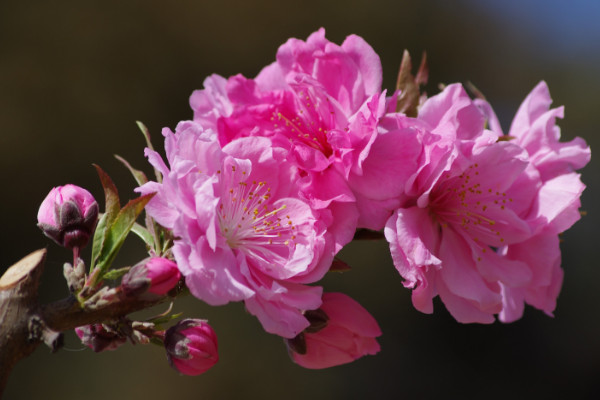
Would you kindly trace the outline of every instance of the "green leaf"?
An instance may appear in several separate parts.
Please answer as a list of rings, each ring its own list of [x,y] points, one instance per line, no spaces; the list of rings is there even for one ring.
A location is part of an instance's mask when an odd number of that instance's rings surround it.
[[[134,223],[134,224],[131,230],[134,233],[144,241],[150,248],[154,248],[154,239],[150,232],[144,227],[138,223]]]
[[[133,176],[136,181],[140,186],[148,182],[148,180],[145,174],[141,171],[134,168],[123,158],[118,155],[114,154],[115,158],[125,165]]]
[[[95,230],[92,247],[92,260],[90,268],[91,271],[94,267],[103,247],[107,232],[106,221],[107,223],[107,216],[105,212],[101,216]]]
[[[104,280],[114,280],[118,279],[128,272],[129,271],[131,267],[125,267],[123,268],[122,268],[111,270],[105,273],[103,277]]]
[[[146,141],[148,148],[154,151],[154,149],[152,145],[151,140],[150,134],[148,129],[142,122],[138,121],[136,121],[136,123],[138,127],[141,131]],[[162,183],[162,175],[155,167],[154,169],[155,175],[158,183]]]
[[[119,212],[120,208],[120,202],[118,192],[116,187],[110,177],[102,169],[102,168],[95,164],[93,164],[96,169],[102,184],[105,194],[105,214],[107,215],[107,219],[106,226],[110,226],[116,217]]]
[[[152,145],[149,131],[147,127],[140,121],[136,121],[136,123],[138,127],[144,136],[146,141],[147,146],[152,150],[154,150],[153,146]]]
[[[154,195],[153,193],[132,200],[122,208],[114,220],[111,226],[107,228],[106,236],[97,261],[97,266],[100,270],[98,281],[101,280],[106,272],[110,267],[129,232],[134,225],[135,221],[146,205]]]
[[[183,312],[175,314],[170,315],[162,316],[158,317],[160,318],[150,319],[149,322],[153,322],[156,325],[161,325],[169,322],[182,316]]]

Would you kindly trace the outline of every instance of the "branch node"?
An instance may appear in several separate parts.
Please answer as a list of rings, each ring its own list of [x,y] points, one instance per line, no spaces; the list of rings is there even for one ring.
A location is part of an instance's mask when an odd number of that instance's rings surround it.
[[[57,332],[50,329],[39,316],[35,315],[30,318],[28,325],[29,332],[28,341],[30,343],[34,343],[42,340],[51,350],[53,353],[60,349],[64,344],[64,336],[62,332]]]

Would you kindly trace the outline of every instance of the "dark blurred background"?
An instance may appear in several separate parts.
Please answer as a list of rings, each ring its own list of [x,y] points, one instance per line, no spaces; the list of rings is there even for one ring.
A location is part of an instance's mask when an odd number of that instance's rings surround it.
[[[44,301],[57,300],[68,293],[60,272],[70,253],[51,244],[36,228],[37,208],[51,187],[71,182],[88,188],[99,200],[103,195],[91,162],[99,164],[114,178],[123,199],[134,197],[134,181],[112,156],[119,153],[137,167],[149,170],[143,156],[144,142],[133,121],[143,120],[159,145],[161,128],[192,117],[187,98],[210,73],[254,75],[274,59],[277,47],[291,37],[306,38],[312,31],[325,26],[328,39],[340,43],[351,33],[363,36],[382,58],[385,88],[392,88],[404,47],[416,58],[426,50],[430,63],[429,94],[437,94],[437,84],[472,81],[495,107],[506,131],[522,99],[542,79],[548,82],[555,106],[566,104],[566,118],[559,122],[565,140],[582,135],[594,149],[598,147],[600,119],[600,3],[589,0],[488,1],[348,0],[343,2],[306,0],[293,2],[271,1],[63,1],[59,2],[0,0],[0,167],[2,171],[0,272],[34,249],[49,247],[41,296]],[[190,297],[176,302],[175,308],[190,317],[208,318],[219,335],[221,360],[210,372],[198,377],[180,376],[168,366],[163,350],[155,346],[124,346],[117,351],[94,355],[69,332],[65,349],[53,355],[43,346],[13,370],[4,399],[220,399],[479,398],[600,398],[600,389],[600,274],[594,226],[598,225],[599,167],[595,159],[582,173],[588,187],[583,196],[583,209],[589,213],[562,237],[564,284],[554,319],[529,308],[521,320],[507,325],[498,322],[490,326],[457,324],[437,302],[434,316],[415,311],[388,254],[386,243],[353,243],[340,256],[352,264],[352,271],[325,279],[326,290],[347,292],[374,314],[382,327],[381,353],[351,364],[321,371],[305,370],[290,362],[281,339],[263,332],[258,322],[238,304],[212,308]],[[132,237],[116,262],[124,266],[142,257],[145,249]]]

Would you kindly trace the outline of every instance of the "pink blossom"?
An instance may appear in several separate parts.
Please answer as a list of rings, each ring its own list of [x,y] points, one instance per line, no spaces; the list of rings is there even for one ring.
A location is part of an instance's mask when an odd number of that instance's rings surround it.
[[[579,199],[583,186],[573,170],[584,165],[589,158],[589,151],[580,139],[562,145],[553,120],[563,112],[549,109],[549,99],[545,85],[537,87],[520,108],[508,138],[502,138],[498,121],[488,103],[470,100],[460,85],[450,85],[442,93],[427,100],[420,110],[418,119],[428,127],[423,140],[424,157],[418,171],[408,182],[404,203],[387,222],[385,232],[396,268],[405,279],[405,286],[413,288],[413,303],[417,309],[429,313],[433,311],[432,298],[438,295],[452,315],[460,322],[493,322],[495,313],[505,322],[520,318],[525,302],[550,313],[554,309],[562,278],[557,233],[567,228],[578,219]],[[485,118],[494,131],[484,130]]]
[[[534,227],[535,235],[527,241],[510,245],[500,249],[508,259],[524,261],[532,271],[532,281],[525,287],[508,287],[502,284],[502,290],[504,305],[500,318],[503,322],[510,322],[522,317],[525,302],[551,315],[556,306],[556,301],[562,282],[563,272],[560,266],[561,260],[559,244],[557,235],[572,226],[579,218],[580,197],[585,187],[575,170],[583,167],[590,161],[590,150],[584,140],[578,137],[569,142],[560,142],[560,129],[555,124],[557,118],[562,118],[564,113],[563,107],[549,109],[552,102],[546,82],[540,82],[525,99],[516,114],[507,136],[503,136],[499,123],[489,104],[479,101],[480,106],[492,122],[495,132],[501,137],[506,137],[526,150],[532,164],[539,173],[542,184],[539,193],[537,206],[532,210],[532,215],[540,222]]]
[[[319,308],[322,288],[305,285],[318,281],[327,271],[334,256],[334,245],[322,220],[322,213],[312,209],[308,203],[300,197],[297,182],[300,177],[298,169],[284,158],[284,149],[273,147],[267,138],[257,137],[240,138],[232,141],[221,149],[213,134],[193,122],[181,122],[174,133],[165,128],[165,146],[169,168],[156,153],[147,149],[148,160],[164,175],[163,183],[151,182],[138,189],[142,193],[157,192],[147,207],[147,212],[162,225],[172,230],[177,239],[174,244],[173,254],[192,294],[212,305],[224,304],[230,301],[244,301],[248,310],[257,316],[267,331],[286,337],[293,337],[309,325],[301,310]]]
[[[168,361],[174,369],[183,374],[192,376],[199,375],[207,371],[215,365],[219,361],[217,336],[212,327],[205,320],[191,319],[186,319],[181,321],[166,331],[164,343],[167,354]]]
[[[417,309],[429,313],[433,311],[432,297],[439,295],[449,311],[460,322],[491,322],[502,309],[501,283],[510,287],[521,287],[531,280],[532,272],[524,262],[503,257],[494,250],[508,244],[524,242],[532,236],[530,209],[535,206],[537,193],[541,184],[538,173],[529,164],[527,154],[519,145],[507,142],[498,142],[495,134],[484,130],[484,117],[459,85],[451,85],[438,95],[427,100],[420,111],[419,118],[429,128],[423,139],[425,156],[422,164],[406,189],[413,200],[407,200],[388,220],[385,231],[396,267],[405,280],[405,286],[413,288],[413,303]]]
[[[275,146],[286,150],[285,156],[301,170],[299,183],[303,197],[316,209],[323,209],[322,218],[334,238],[337,250],[351,240],[359,218],[355,195],[346,182],[351,175],[362,175],[362,164],[368,156],[370,149],[377,137],[377,120],[383,113],[386,95],[381,93],[381,65],[378,56],[362,38],[351,34],[340,46],[330,42],[325,37],[325,29],[320,29],[305,40],[291,39],[279,48],[276,61],[263,69],[254,80],[238,75],[227,79],[214,75],[205,80],[204,89],[193,92],[190,101],[194,114],[194,120],[216,131],[222,146],[238,137],[253,136],[267,136]]]
[[[381,331],[375,319],[356,301],[341,293],[323,293],[323,303],[319,310],[324,313],[323,320],[318,329],[308,330],[289,343],[302,341],[301,348],[290,345],[290,353],[294,362],[306,368],[315,369],[326,368],[351,362],[365,355],[373,355],[379,352],[380,346],[375,338],[381,335]]]

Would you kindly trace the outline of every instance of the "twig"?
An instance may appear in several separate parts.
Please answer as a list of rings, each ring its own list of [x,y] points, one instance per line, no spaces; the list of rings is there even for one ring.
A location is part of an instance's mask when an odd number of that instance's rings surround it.
[[[74,296],[69,297],[46,305],[39,305],[37,295],[47,250],[41,249],[30,254],[9,268],[0,279],[0,398],[5,387],[9,374],[18,361],[30,355],[41,342],[46,343],[54,352],[62,346],[62,332],[80,326],[117,318],[155,305],[167,300],[168,296],[156,297],[158,296],[121,297],[116,301],[103,307],[90,310],[84,310]]]

